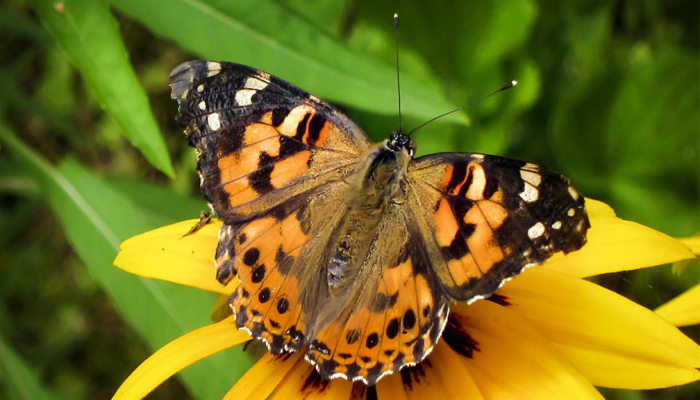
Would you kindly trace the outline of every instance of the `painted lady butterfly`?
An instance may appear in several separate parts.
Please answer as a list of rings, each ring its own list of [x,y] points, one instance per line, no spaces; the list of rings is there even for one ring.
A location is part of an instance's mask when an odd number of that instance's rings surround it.
[[[372,385],[385,375],[421,361],[427,356],[440,337],[448,317],[450,301],[470,302],[489,296],[507,280],[530,266],[540,264],[554,253],[578,250],[585,242],[589,223],[582,196],[560,175],[537,165],[493,156],[467,153],[433,154],[414,159],[415,144],[410,137],[398,131],[381,143],[372,144],[363,131],[344,115],[312,95],[265,72],[229,62],[195,61],[179,65],[170,75],[171,96],[179,101],[179,122],[184,128],[189,144],[197,150],[202,191],[222,223],[215,262],[218,280],[225,284],[237,275],[241,283],[230,299],[237,326],[265,342],[272,353],[306,350],[306,357],[324,378],[342,377]]]

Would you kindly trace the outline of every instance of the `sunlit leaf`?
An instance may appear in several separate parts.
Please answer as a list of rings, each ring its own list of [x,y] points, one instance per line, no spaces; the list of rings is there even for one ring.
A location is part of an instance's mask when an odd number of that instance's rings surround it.
[[[396,115],[397,110],[396,78],[394,65],[380,62],[350,50],[347,46],[275,2],[268,0],[260,0],[253,2],[230,2],[207,0],[161,0],[157,1],[111,0],[112,4],[120,11],[141,22],[157,34],[171,38],[184,48],[202,58],[232,61],[252,66],[281,77],[327,101],[332,101],[380,114]],[[402,107],[405,114],[429,118],[456,107],[443,99],[434,84],[430,91],[405,74],[402,78]],[[449,119],[456,122],[466,123],[464,116],[456,114]],[[387,29],[393,30],[392,14],[388,14]],[[173,23],[173,21],[188,21],[185,23]]]
[[[174,174],[166,148],[154,118],[146,95],[139,83],[130,64],[115,21],[105,1],[77,0],[61,2],[58,8],[55,1],[47,0],[31,0],[31,4],[56,42],[78,70],[95,97],[111,118],[115,120],[131,143],[142,151],[145,157],[155,166],[170,177]]]

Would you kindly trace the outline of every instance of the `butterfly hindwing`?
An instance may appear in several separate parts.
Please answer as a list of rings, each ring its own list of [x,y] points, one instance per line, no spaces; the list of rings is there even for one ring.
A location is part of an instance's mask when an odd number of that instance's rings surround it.
[[[416,200],[414,210],[423,220],[424,237],[431,243],[431,260],[445,290],[456,300],[467,301],[488,296],[500,287],[505,280],[521,272],[524,268],[542,263],[557,251],[566,253],[579,249],[585,242],[585,233],[590,226],[582,197],[563,176],[537,165],[499,157],[476,154],[447,153],[427,156],[417,159],[409,169],[410,180]]]
[[[404,366],[417,364],[428,355],[440,336],[449,312],[449,297],[443,292],[433,271],[421,235],[417,231],[412,216],[406,213],[406,209],[398,206],[387,211],[370,246],[375,250],[368,254],[358,276],[353,279],[356,284],[327,307],[322,314],[316,316],[316,325],[306,358],[316,365],[321,375],[327,378],[341,376],[351,380],[361,380],[367,384],[372,385],[385,374],[396,372]]]
[[[309,329],[314,319],[317,308],[325,303],[318,300],[328,297],[328,291],[319,277],[329,235],[327,231],[341,217],[341,210],[322,212],[318,210],[331,210],[341,199],[343,192],[338,183],[318,187],[308,193],[292,198],[261,215],[248,221],[226,224],[221,228],[216,256],[218,278],[223,284],[237,275],[241,282],[230,300],[239,328],[246,328],[253,337],[264,340],[272,352],[277,354],[290,350],[296,351],[309,342]]]

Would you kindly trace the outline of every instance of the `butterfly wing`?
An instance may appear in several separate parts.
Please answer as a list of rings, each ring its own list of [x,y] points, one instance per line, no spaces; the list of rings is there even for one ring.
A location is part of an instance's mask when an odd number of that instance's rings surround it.
[[[224,284],[238,274],[241,284],[230,300],[235,312],[237,325],[251,332],[254,337],[264,339],[275,353],[300,347],[305,341],[306,324],[312,314],[316,293],[321,289],[318,277],[306,269],[322,258],[324,231],[331,228],[346,186],[341,182],[353,169],[371,143],[364,133],[346,117],[325,103],[294,86],[264,72],[230,62],[195,61],[182,64],[173,70],[169,79],[172,95],[179,103],[178,122],[183,126],[189,142],[198,154],[198,168],[205,197],[224,224],[220,231],[216,255],[217,277]]]
[[[499,157],[464,153],[446,153],[420,157],[409,167],[410,205],[421,227],[432,264],[444,289],[453,298],[460,301],[470,301],[488,296],[498,289],[504,281],[521,272],[524,268],[542,263],[557,251],[567,253],[578,249],[585,243],[587,230],[590,226],[582,197],[564,177],[541,166]]]
[[[320,374],[327,378],[341,376],[351,380],[361,380],[371,386],[385,374],[395,372],[405,366],[419,363],[427,356],[441,335],[449,312],[449,297],[444,293],[430,264],[430,260],[414,217],[408,213],[406,208],[394,204],[384,215],[373,239],[369,251],[357,276],[353,278],[354,285],[339,298],[330,300],[317,317],[306,359],[315,365]]]
[[[226,222],[246,220],[271,208],[324,182],[341,179],[367,148],[372,144],[364,133],[346,117],[325,103],[294,86],[267,73],[234,63],[205,61],[200,60],[184,63],[174,69],[169,78],[172,94],[179,104],[178,122],[185,130],[189,143],[198,153],[198,170],[202,179],[202,191],[218,216]]]

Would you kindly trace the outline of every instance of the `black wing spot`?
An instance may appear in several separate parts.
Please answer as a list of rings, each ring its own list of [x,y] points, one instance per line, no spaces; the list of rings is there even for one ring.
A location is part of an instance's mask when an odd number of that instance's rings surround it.
[[[259,258],[260,253],[258,249],[256,248],[252,248],[247,251],[246,252],[243,257],[243,261],[247,266],[251,266],[255,265]]]
[[[386,331],[387,338],[392,339],[396,337],[399,332],[400,326],[399,322],[397,318],[393,318],[389,323],[387,326]]]
[[[374,332],[367,337],[366,342],[366,347],[371,349],[372,348],[376,346],[379,342],[379,338],[378,333]]]
[[[265,303],[270,300],[270,289],[266,287],[261,290],[258,296],[258,301],[259,299],[260,303]]]
[[[409,309],[404,313],[403,320],[403,325],[404,329],[408,330],[412,329],[415,326],[416,320],[415,312],[411,309]]]
[[[352,344],[356,342],[359,338],[360,334],[359,330],[355,329],[352,329],[347,332],[345,337],[346,341],[348,344]]]
[[[252,283],[258,283],[262,281],[265,275],[266,269],[265,265],[263,264],[259,266],[253,271],[251,278]]]
[[[279,314],[283,314],[287,312],[288,310],[289,305],[289,301],[285,298],[281,298],[277,301],[277,305],[276,307]]]

